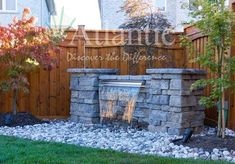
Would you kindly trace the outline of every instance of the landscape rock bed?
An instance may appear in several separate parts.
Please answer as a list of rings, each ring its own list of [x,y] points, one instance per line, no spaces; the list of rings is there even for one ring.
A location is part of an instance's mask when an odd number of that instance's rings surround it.
[[[211,151],[207,151],[201,148],[191,148],[187,146],[180,145],[176,145],[171,141],[181,137],[177,136],[171,136],[165,133],[152,133],[145,130],[133,129],[126,127],[126,128],[118,126],[119,127],[109,127],[106,125],[87,125],[78,123],[62,121],[56,121],[46,124],[40,124],[31,126],[17,127],[0,127],[0,135],[12,136],[34,140],[46,141],[64,143],[71,144],[88,147],[104,149],[110,149],[125,152],[143,154],[158,155],[167,157],[184,158],[192,158],[196,159],[201,158],[201,159],[226,160],[235,163],[235,149],[231,150],[224,148],[223,149],[215,148]],[[214,131],[210,129],[205,131],[205,132],[199,136],[209,135],[213,135]],[[235,136],[235,132],[226,130],[226,134],[231,136]]]

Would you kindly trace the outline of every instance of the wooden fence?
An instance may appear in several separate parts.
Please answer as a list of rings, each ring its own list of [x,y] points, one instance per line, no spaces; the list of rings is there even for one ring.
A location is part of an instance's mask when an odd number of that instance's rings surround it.
[[[61,53],[57,55],[58,61],[58,66],[51,71],[39,70],[33,72],[29,75],[30,89],[30,94],[19,93],[19,97],[18,106],[19,112],[29,112],[39,117],[48,118],[57,118],[69,116],[70,101],[69,78],[69,74],[65,71],[69,68],[115,68],[120,69],[120,73],[123,75],[133,74],[133,69],[135,74],[145,74],[145,71],[148,67],[147,61],[141,61],[137,64],[132,64],[132,62],[127,60],[122,60],[124,42],[127,36],[127,32],[123,31],[95,31],[89,30],[85,31],[85,38],[84,35],[84,31],[81,29],[77,31],[73,30],[68,31],[66,40],[60,45],[61,49]],[[175,67],[180,68],[185,67],[185,50],[179,46],[179,41],[178,36],[182,33],[175,33],[171,35],[175,39],[175,43],[170,46],[161,46],[163,45],[156,46],[154,55],[159,56],[163,55],[167,57],[167,60],[163,61],[155,61],[153,66],[156,68],[170,67],[174,68]],[[0,95],[0,112],[10,112],[12,105],[11,103],[12,97],[11,93],[2,93]],[[86,62],[78,58],[87,57],[98,57],[96,56],[105,58],[102,60],[98,59],[98,60],[87,59]]]
[[[205,52],[206,48],[205,46],[208,40],[208,38],[207,36],[202,34],[198,29],[193,27],[194,26],[190,26],[185,28],[185,34],[190,38],[192,42],[192,46],[195,52],[192,56],[187,55],[187,61],[190,61],[189,57],[190,58],[194,58],[200,54],[202,54]],[[234,90],[229,89],[231,90],[227,91],[226,92],[226,102],[227,100],[229,104],[228,121],[228,126],[233,129],[235,129],[235,103]],[[217,110],[214,108],[210,109],[206,109],[206,122],[207,124],[216,125],[217,119]],[[210,78],[214,76],[214,75],[210,73],[208,69],[204,67],[202,67],[198,64],[193,63],[191,62],[187,62],[187,68],[191,68],[202,69],[207,70],[208,73],[207,78]],[[234,53],[235,51],[235,38],[232,40],[234,40],[233,44],[231,48],[230,55],[233,56],[235,55]],[[205,92],[207,92],[204,94],[208,95],[210,91],[210,88],[207,88]],[[235,82],[235,77],[232,77],[234,80]]]

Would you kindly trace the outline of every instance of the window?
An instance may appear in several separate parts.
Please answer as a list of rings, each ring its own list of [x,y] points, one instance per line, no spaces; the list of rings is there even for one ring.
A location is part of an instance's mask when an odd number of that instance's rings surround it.
[[[166,0],[155,0],[155,4],[156,8],[160,11],[166,11]]]
[[[16,11],[17,9],[17,0],[0,0],[0,11],[6,12],[11,11],[9,12],[13,11]]]

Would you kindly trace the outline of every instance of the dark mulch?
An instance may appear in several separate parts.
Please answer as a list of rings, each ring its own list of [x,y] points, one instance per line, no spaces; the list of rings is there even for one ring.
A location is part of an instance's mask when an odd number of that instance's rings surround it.
[[[7,126],[12,127],[19,126],[32,125],[46,123],[48,122],[44,121],[43,121],[28,113],[18,113],[15,115],[13,115],[9,113],[0,113],[0,126]]]
[[[187,146],[189,147],[194,148],[202,148],[207,151],[212,152],[214,148],[223,149],[231,150],[235,150],[235,137],[226,136],[226,138],[224,139],[219,138],[214,135],[208,135],[204,136],[201,136],[193,137],[186,143],[182,143],[182,141],[178,141],[174,144]]]

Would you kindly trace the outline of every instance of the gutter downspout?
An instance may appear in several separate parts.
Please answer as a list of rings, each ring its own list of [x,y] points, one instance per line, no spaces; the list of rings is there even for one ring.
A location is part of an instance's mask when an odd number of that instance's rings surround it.
[[[99,0],[100,16],[101,22],[101,28],[104,29],[103,18],[103,1],[101,0]]]

